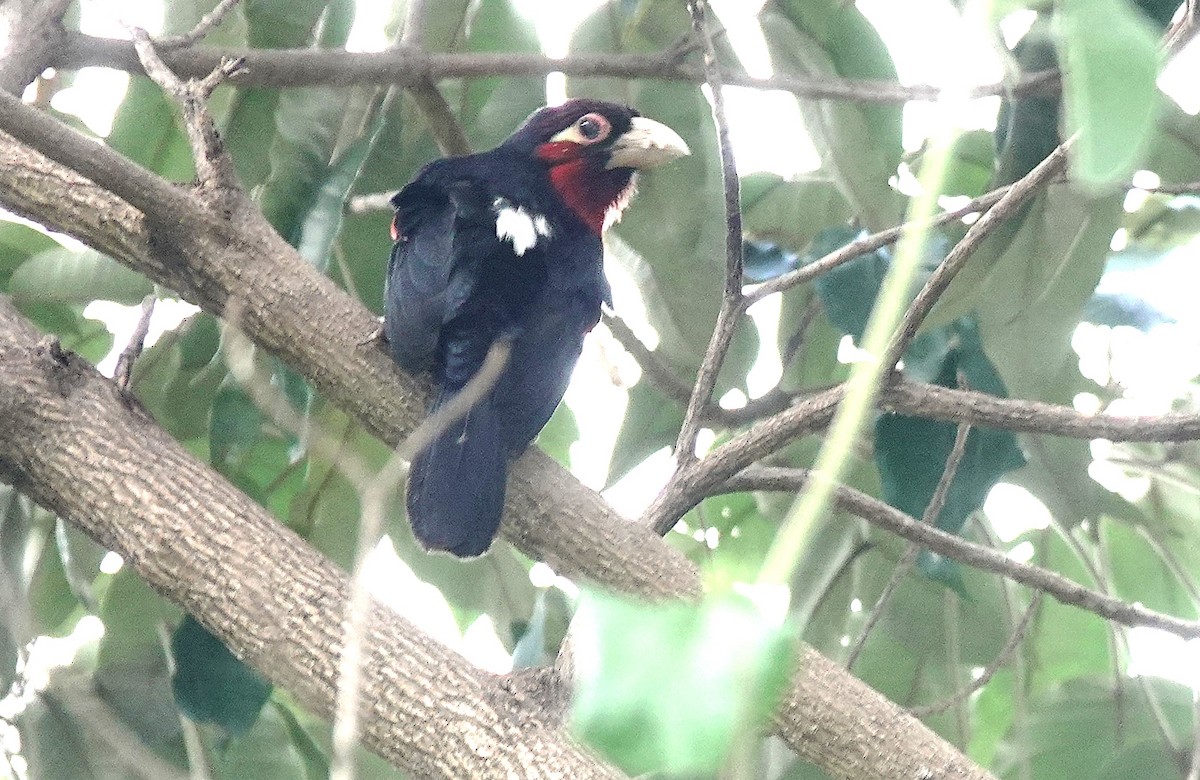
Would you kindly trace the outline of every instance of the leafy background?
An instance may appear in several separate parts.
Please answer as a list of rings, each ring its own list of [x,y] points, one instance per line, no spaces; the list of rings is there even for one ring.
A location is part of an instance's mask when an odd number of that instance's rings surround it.
[[[995,128],[966,131],[955,145],[945,195],[972,197],[1024,175],[1068,132],[1098,126],[1078,147],[1072,183],[1054,185],[985,245],[904,358],[911,377],[1042,401],[1148,412],[1195,407],[1197,332],[1161,301],[1200,225],[1197,200],[1112,186],[1144,168],[1169,185],[1200,179],[1200,121],[1157,94],[1155,41],[1175,10],[1175,2],[1039,2],[1028,33],[1005,52],[1015,72],[1065,65],[1069,74],[1065,101],[1036,95],[1003,101]],[[232,658],[219,643],[74,530],[0,485],[0,687],[30,778],[178,777],[202,759],[216,778],[322,778],[328,774],[329,728]],[[938,526],[1007,549],[1112,595],[1193,619],[1200,604],[1200,452],[1195,445],[1116,445],[980,430],[974,431]],[[1093,615],[1046,601],[1011,662],[966,703],[926,722],[1002,778],[1182,778],[1194,728],[1191,688],[1159,677],[1136,676],[1130,635]],[[278,230],[312,263],[377,311],[389,244],[387,211],[346,209],[347,198],[395,190],[438,153],[413,102],[373,87],[299,89],[221,88],[213,106],[241,177]],[[226,370],[219,323],[199,312],[165,333],[136,366],[134,391],[165,428],[325,554],[347,567],[354,549],[359,497],[337,467],[270,423]],[[635,281],[662,360],[685,378],[693,376],[711,331],[723,282],[721,183],[708,104],[695,85],[649,81],[569,81],[567,90],[623,100],[678,129],[696,153],[643,180],[637,203],[614,231],[612,260]],[[816,258],[859,234],[898,223],[907,207],[896,177],[921,168],[924,148],[905,148],[900,105],[796,101],[820,168],[800,178],[750,172],[742,180],[749,273],[761,281]],[[414,593],[429,606],[418,617],[441,638],[502,668],[552,660],[574,604],[574,590],[501,543],[484,559],[464,563],[419,552],[398,506],[387,531],[396,552],[384,593],[410,612]],[[998,656],[1030,595],[993,577],[925,555],[892,599],[854,667],[862,679],[905,706],[941,700]],[[741,329],[717,390],[749,393],[755,361],[778,362],[786,391],[821,388],[846,379],[838,345],[860,334],[891,254],[882,249],[783,297],[777,320]],[[83,314],[96,299],[134,305],[146,295],[172,296],[107,258],[13,221],[0,222],[0,290],[68,348],[98,362],[115,346],[106,324]],[[794,586],[793,623],[820,652],[844,660],[906,545],[836,511],[811,530]],[[867,15],[840,0],[770,0],[758,16],[773,66],[780,75],[896,80],[893,56]],[[790,502],[790,496],[738,494],[705,500],[668,537],[716,581],[752,579]],[[920,517],[951,449],[954,426],[883,415],[852,466],[847,482]],[[351,0],[245,0],[207,43],[272,48],[345,46],[357,8]],[[179,118],[157,86],[133,78],[104,141],[151,170],[183,183],[194,175]],[[432,4],[425,46],[445,52],[542,51],[536,25],[508,0],[456,0]],[[688,31],[687,14],[676,0],[611,0],[583,21],[569,42],[569,52],[657,52]],[[446,98],[477,149],[494,145],[546,98],[542,78],[445,81]],[[675,441],[681,405],[645,380],[614,387],[626,405],[603,485],[612,485]],[[371,464],[382,465],[387,451],[283,365],[263,358],[295,407]],[[735,753],[725,771],[796,780],[824,776],[769,739]],[[538,442],[563,464],[591,444],[564,406]],[[707,745],[711,720],[697,692],[674,691],[673,728]],[[1021,533],[1010,538],[981,503],[1001,481],[1001,493],[1026,497]],[[163,33],[185,32],[215,3],[163,0]],[[660,651],[643,659],[642,690],[686,660]],[[810,465],[820,442],[809,436],[777,454],[780,465]],[[930,269],[964,230],[953,225],[928,246]],[[364,753],[363,778],[401,775]],[[1175,367],[1148,383],[1140,370],[1155,356]],[[689,617],[669,616],[653,629],[670,638]],[[614,728],[610,746],[618,755],[638,737]],[[385,24],[394,36],[405,9],[396,2]],[[630,748],[627,766],[653,769]],[[985,22],[998,43],[1000,11]],[[76,74],[64,72],[55,86],[69,89]]]

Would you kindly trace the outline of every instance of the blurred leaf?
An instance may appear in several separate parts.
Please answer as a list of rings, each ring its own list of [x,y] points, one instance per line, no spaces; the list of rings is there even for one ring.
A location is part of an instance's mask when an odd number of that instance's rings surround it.
[[[1075,359],[1069,341],[1082,315],[1083,307],[1093,293],[1104,269],[1112,236],[1122,213],[1120,196],[1090,199],[1063,184],[1054,184],[1032,202],[1013,232],[989,237],[943,295],[927,322],[926,328],[946,323],[972,311],[976,313],[985,350],[1014,397],[1071,403],[1071,395],[1061,399],[1049,397],[1050,389],[1064,384],[1065,372],[1075,371]]]
[[[1158,35],[1143,16],[1134,11],[1125,0],[1064,0],[1059,7],[1058,41],[1064,66],[1064,97],[1068,133],[1082,132],[1072,150],[1072,174],[1094,190],[1124,182],[1139,164],[1158,114],[1159,96],[1156,84],[1160,61]]]
[[[741,178],[741,187],[743,214],[743,227],[747,237],[755,241],[772,243],[796,253],[808,247],[824,227],[846,223],[853,215],[852,210],[833,182],[820,179],[789,181],[770,173],[754,173]]]
[[[1136,211],[1125,213],[1123,224],[1128,236],[1129,246],[1126,252],[1132,251],[1154,255],[1186,245],[1200,232],[1200,200],[1190,196],[1180,197],[1150,194]]]
[[[1194,115],[1187,114],[1172,101],[1163,101],[1160,111],[1160,120],[1152,133],[1147,156],[1144,166],[1158,175],[1162,182],[1178,184],[1200,180],[1200,114]]]
[[[1107,568],[1115,594],[1123,600],[1174,615],[1194,619],[1200,610],[1200,605],[1193,600],[1176,572],[1172,571],[1158,553],[1129,525],[1107,519],[1099,523],[1103,551],[1107,560]],[[1172,546],[1195,546],[1195,538],[1189,540],[1177,539]]]
[[[183,765],[185,754],[178,711],[171,693],[166,653],[159,630],[180,620],[180,611],[149,589],[127,566],[116,574],[102,601],[100,616],[105,626],[105,633],[99,644],[94,681],[98,694],[149,747]]]
[[[951,146],[949,166],[941,186],[941,192],[946,195],[955,195],[975,198],[988,191],[995,175],[995,144],[992,133],[982,130],[971,130],[958,135]],[[925,160],[925,153],[912,163],[913,174],[919,176]]]
[[[550,419],[537,435],[536,445],[566,468],[569,467],[569,453],[571,445],[579,440],[580,434],[574,412],[565,404],[559,404]]]
[[[823,169],[831,176],[864,225],[873,231],[899,223],[902,212],[902,199],[887,183],[896,172],[901,153],[901,114],[898,106],[863,106],[841,101],[821,101],[799,101],[807,132],[821,157]],[[773,0],[759,15],[776,73],[816,78],[837,77],[897,80],[894,64],[877,32],[855,6],[832,0],[805,3],[798,0]]]
[[[875,423],[875,460],[881,476],[884,498],[888,503],[915,518],[921,519],[940,480],[953,447],[957,428],[955,424],[894,414],[881,414]],[[1014,433],[972,426],[961,462],[950,485],[942,511],[934,520],[936,527],[958,535],[970,514],[981,508],[988,493],[1004,474],[1025,464],[1025,460]],[[944,387],[957,387],[959,374],[970,389],[999,397],[1007,397],[1006,389],[985,355],[973,324],[964,319],[954,327],[954,341],[945,341],[945,350],[936,375],[925,380]]]
[[[271,684],[233,655],[225,644],[189,615],[185,615],[183,620],[171,635],[171,651],[175,660],[175,672],[172,678],[172,690],[177,704],[190,719],[201,723],[215,723],[233,736],[242,736],[253,725],[272,690]]]
[[[995,134],[996,156],[996,173],[993,185],[998,186],[1012,183],[1023,177],[1052,152],[1059,142],[1060,96],[1031,93],[1013,98],[1002,96]],[[1050,25],[1049,16],[1038,15],[1030,30],[1015,47],[1013,53],[1018,69],[1022,75],[1057,68],[1059,63],[1054,43],[1049,30]]]
[[[134,375],[134,385],[138,398],[169,433],[181,442],[208,436],[213,399],[228,373],[220,354],[220,324],[214,316],[204,311],[189,317],[176,331],[168,332],[144,354],[137,364]]]
[[[83,306],[14,301],[19,311],[33,322],[42,330],[57,335],[64,348],[80,355],[94,364],[104,358],[112,348],[113,338],[104,323],[84,317],[82,313]]]
[[[630,389],[628,403],[614,447],[609,465],[607,481],[610,486],[651,455],[664,447],[674,447],[683,419],[683,409],[680,404],[666,398],[649,380],[643,379]]]
[[[838,329],[860,341],[882,283],[890,268],[891,252],[889,248],[883,247],[844,263],[816,278],[814,286],[829,319]],[[802,258],[802,264],[806,265],[866,235],[865,231],[846,226],[837,226],[820,231]],[[932,231],[924,249],[923,263],[909,295],[914,295],[924,281],[949,251],[949,243],[944,235]]]
[[[84,739],[85,725],[63,707],[52,694],[36,696],[16,718],[16,726],[20,732],[21,756],[27,763],[27,778],[58,778],[74,780],[108,780],[95,772],[92,765],[90,747]]]
[[[800,258],[794,253],[789,252],[774,244],[761,242],[747,241],[743,243],[744,277],[748,282],[763,282],[781,275],[798,267]]]
[[[503,141],[534,111],[545,104],[545,80],[539,77],[529,78],[472,79],[465,86],[459,118],[473,147],[477,149],[489,149]],[[465,47],[466,51],[483,53],[540,54],[542,50],[533,20],[519,13],[510,0],[480,0],[471,17]]]
[[[997,754],[995,769],[1000,776],[1015,776],[1022,756],[1027,755],[1033,777],[1060,780],[1124,779],[1151,780],[1181,776],[1178,763],[1163,741],[1154,716],[1141,696],[1123,696],[1123,707],[1114,706],[1114,693],[1110,688],[1088,681],[1075,681],[1033,700],[1026,735],[1028,754],[1014,734]],[[1191,695],[1182,687],[1151,680],[1151,684],[1164,704],[1163,710],[1170,728],[1176,733],[1185,733],[1190,723]]]
[[[37,303],[84,304],[97,299],[114,301],[130,305],[138,303],[154,289],[153,283],[140,274],[121,265],[107,256],[90,249],[75,251],[56,246],[27,259],[12,275],[9,284],[9,291],[18,305]]]
[[[0,291],[8,291],[11,277],[14,271],[32,257],[61,246],[58,242],[44,233],[24,224],[4,220],[0,220]]]
[[[756,727],[776,703],[790,672],[793,654],[790,630],[768,626],[761,614],[744,599],[732,597],[714,598],[699,606],[674,603],[651,606],[597,593],[588,593],[577,612],[576,661],[578,685],[571,721],[574,732],[627,772],[713,772],[721,764],[735,739]]]
[[[512,655],[513,669],[532,668],[552,664],[560,648],[573,614],[572,606],[562,592],[556,588],[539,589],[528,623],[520,627],[519,635],[516,639]]]
[[[195,177],[195,168],[190,146],[175,102],[159,85],[144,77],[131,80],[124,98],[114,117],[112,130],[105,140],[109,146],[144,167],[174,182],[191,182]],[[186,4],[171,2],[170,7],[175,8]]]
[[[890,257],[880,249],[843,264],[817,278],[814,286],[830,322],[841,331],[860,341],[881,285],[890,265]],[[803,264],[810,263],[864,235],[862,231],[848,226],[829,228],[821,231],[803,257]]]
[[[1130,295],[1097,293],[1086,302],[1081,318],[1088,322],[1115,327],[1120,326],[1128,326],[1146,332],[1163,323],[1174,322],[1174,318],[1159,310],[1143,299]]]
[[[38,634],[59,637],[66,636],[74,629],[80,615],[80,602],[67,578],[58,546],[50,543],[44,545],[35,567],[25,595],[32,622],[31,629]],[[0,673],[0,682],[6,685],[12,680],[7,680],[4,674]],[[22,601],[14,599],[12,603],[17,604]]]
[[[285,718],[274,707],[267,707],[249,730],[231,739],[225,749],[218,751],[213,763],[215,780],[302,780],[306,775],[306,763],[300,749],[295,743]]]
[[[284,239],[294,246],[299,246],[306,218],[313,208],[330,173],[333,153],[338,141],[352,94],[350,89],[326,87],[312,87],[289,90],[280,98],[276,111],[276,132],[270,148],[270,173],[257,197],[263,213]],[[343,193],[347,190],[361,162],[362,148],[353,159],[353,166],[334,184]],[[322,271],[327,266],[328,256],[305,256]],[[340,211],[341,203],[334,205]]]

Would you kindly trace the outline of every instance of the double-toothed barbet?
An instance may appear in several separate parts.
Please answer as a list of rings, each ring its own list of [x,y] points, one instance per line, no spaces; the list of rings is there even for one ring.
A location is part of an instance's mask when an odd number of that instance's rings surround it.
[[[395,360],[408,371],[432,370],[438,391],[431,412],[459,393],[478,370],[494,341],[511,340],[509,361],[492,388],[462,419],[446,428],[412,463],[407,494],[408,511],[415,536],[427,548],[466,557],[485,553],[496,533],[502,513],[508,460],[522,452],[548,420],[564,394],[586,335],[600,319],[602,303],[612,305],[603,269],[602,231],[618,216],[633,194],[635,173],[690,153],[679,134],[623,105],[578,99],[536,111],[507,141],[487,152],[433,161],[394,197],[393,244],[385,291],[385,333]]]

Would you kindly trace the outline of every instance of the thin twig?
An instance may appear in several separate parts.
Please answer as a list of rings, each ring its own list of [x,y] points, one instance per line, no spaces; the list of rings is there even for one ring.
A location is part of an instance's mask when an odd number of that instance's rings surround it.
[[[660,354],[645,345],[622,318],[614,314],[603,312],[601,321],[626,351],[630,353],[642,369],[643,377],[647,379],[672,400],[685,405],[691,396],[692,388],[671,366],[667,364]]]
[[[1015,629],[1011,633],[1006,643],[994,659],[984,669],[981,675],[969,685],[940,701],[925,705],[910,708],[910,712],[916,717],[921,718],[938,714],[950,708],[966,702],[972,694],[986,686],[998,671],[1006,665],[1016,650],[1025,639],[1034,617],[1037,613],[1044,594],[1039,591],[1034,593],[1032,600]]]
[[[911,303],[882,358],[883,371],[892,372],[923,321],[954,278],[986,237],[1021,208],[1025,202],[1048,184],[1052,178],[1062,170],[1066,162],[1066,152],[1074,139],[1069,139],[1061,144],[1030,172],[1012,185],[990,209],[968,229],[966,234],[949,252]]]
[[[223,21],[227,14],[237,5],[240,0],[221,0],[209,13],[205,14],[191,30],[183,34],[162,37],[155,39],[155,46],[163,51],[191,46],[203,38]]]
[[[199,181],[219,191],[239,191],[240,185],[232,159],[219,137],[215,124],[207,107],[207,98],[218,85],[241,72],[245,65],[245,58],[226,59],[202,78],[184,81],[172,71],[161,58],[154,43],[143,28],[130,27],[135,48],[147,74],[181,105]]]
[[[770,295],[807,282],[859,256],[896,242],[903,233],[920,225],[921,221],[911,221],[855,240],[798,269],[788,272],[746,291],[746,304],[749,305]],[[984,211],[995,205],[1010,189],[1012,185],[1007,185],[977,197],[960,207],[940,214],[928,221],[929,226],[936,227],[950,223],[970,214]]]
[[[408,85],[408,91],[426,121],[427,128],[444,156],[459,156],[469,154],[472,150],[463,128],[432,77],[421,74]],[[429,4],[424,0],[409,0],[399,45],[410,51],[423,54],[425,47],[425,31]]]
[[[707,26],[707,0],[693,0],[687,4],[694,32],[704,44],[704,67],[718,136],[724,194],[726,230],[725,238],[726,270],[724,292],[714,331],[703,359],[688,404],[675,449],[676,460],[682,466],[696,460],[695,448],[705,409],[710,403],[716,380],[744,311],[742,304],[743,252],[743,237],[740,201],[740,185],[730,137],[723,96],[723,86],[717,66],[717,56]]]
[[[1081,585],[1053,571],[1013,560],[1001,553],[930,526],[860,491],[839,485],[834,488],[834,501],[836,505],[876,526],[947,557],[978,569],[1000,575],[1031,588],[1043,591],[1062,603],[1082,609],[1119,624],[1131,627],[1144,626],[1157,628],[1187,639],[1200,638],[1200,622],[1182,619],[1119,600]],[[708,491],[708,495],[756,490],[798,491],[809,477],[808,469],[754,466]]]
[[[133,369],[136,362],[142,353],[156,301],[155,295],[149,294],[142,300],[140,316],[128,343],[119,356],[114,371],[114,379],[118,386],[123,392],[127,392],[130,388]]]
[[[401,444],[360,494],[362,507],[351,586],[351,596],[346,607],[345,632],[340,660],[334,719],[330,780],[353,780],[355,755],[354,749],[358,741],[358,708],[361,686],[361,665],[366,655],[367,621],[371,607],[371,598],[365,581],[366,561],[381,537],[387,515],[388,500],[407,476],[411,459],[487,396],[506,368],[511,351],[511,340],[498,340],[491,345],[480,368],[459,393],[422,422]]]
[[[920,546],[914,543],[910,543],[895,567],[891,577],[878,598],[847,658],[846,669],[852,669],[863,649],[871,632],[877,624],[894,594],[911,571],[919,556]],[[949,490],[966,451],[966,446],[971,428],[970,424],[964,423],[957,426],[954,442],[941,475],[923,515],[922,522],[934,526],[945,505]]]
[[[354,84],[413,84],[418,78],[445,79],[503,77],[536,77],[559,71],[570,77],[607,77],[705,84],[703,70],[678,59],[676,50],[650,54],[576,54],[562,58],[520,53],[423,53],[402,49],[373,53],[295,49],[268,50],[227,47],[191,47],[170,52],[169,60],[178,73],[195,76],[209,72],[224,57],[246,57],[254,63],[242,82],[247,85],[276,87],[343,86]],[[761,78],[739,70],[720,71],[723,84],[766,90],[781,90],[808,99],[843,100],[866,103],[901,104],[911,101],[941,101],[946,90],[932,85],[905,85],[890,81],[797,76],[782,74]],[[97,65],[135,72],[141,69],[127,42],[67,31],[66,44],[53,64],[63,70]],[[977,85],[969,90],[969,98],[982,98],[1005,94],[1054,94],[1060,90],[1060,74],[1056,70],[1022,74],[1018,80]]]

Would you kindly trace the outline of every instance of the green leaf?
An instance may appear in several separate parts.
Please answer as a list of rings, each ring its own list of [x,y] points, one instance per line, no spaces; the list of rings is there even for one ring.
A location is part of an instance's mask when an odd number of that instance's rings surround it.
[[[171,691],[166,653],[160,632],[180,619],[180,612],[145,585],[127,566],[115,575],[102,601],[100,616],[106,628],[99,645],[94,679],[97,693],[147,745],[183,766],[185,754],[179,716]]]
[[[798,181],[787,181],[776,175],[767,173],[755,173],[742,178],[743,227],[747,237],[754,240],[771,242],[796,252],[806,249],[822,229],[832,225],[847,223],[853,214],[849,205],[833,182],[820,179],[806,179]]]
[[[915,518],[921,519],[940,480],[953,447],[957,426],[951,423],[893,414],[881,414],[875,423],[875,460],[881,476],[884,498],[888,503]],[[944,507],[934,521],[938,528],[958,534],[971,513],[980,508],[989,491],[1004,474],[1025,464],[1025,459],[1012,432],[974,426],[968,435],[964,454],[948,490]],[[920,356],[926,364],[939,364],[935,376],[922,378],[944,387],[957,387],[959,374],[972,390],[1006,398],[1007,390],[984,353],[976,330],[968,319],[955,324],[952,339],[938,333],[930,333],[913,346],[917,353],[931,340],[941,343],[941,361],[930,360],[928,355]]]
[[[1016,776],[1022,757],[1028,759],[1032,777],[1060,780],[1080,780],[1134,778],[1147,780],[1181,776],[1179,766],[1164,743],[1154,714],[1146,704],[1144,697],[1125,694],[1119,707],[1114,704],[1116,695],[1110,688],[1088,681],[1074,681],[1032,700],[1024,745],[1017,734],[1013,734],[998,753],[994,769],[999,776]],[[1177,734],[1186,732],[1190,724],[1191,693],[1182,687],[1152,680],[1148,682],[1162,702],[1167,727]]]
[[[7,291],[11,277],[14,271],[30,258],[43,252],[61,246],[58,242],[40,231],[21,223],[0,220],[0,291]]]
[[[1072,396],[1050,397],[1051,390],[1063,386],[1066,373],[1076,370],[1070,339],[1103,272],[1112,236],[1122,218],[1121,197],[1113,195],[1092,200],[1067,185],[1055,184],[1031,203],[1021,220],[1004,237],[998,234],[988,238],[948,289],[931,314],[927,327],[945,324],[972,311],[976,313],[985,350],[1014,397],[1070,403]]]
[[[100,361],[110,352],[113,342],[112,336],[103,322],[87,318],[82,315],[83,306],[14,301],[19,311],[44,331],[57,335],[63,347],[78,354],[93,363]]]
[[[580,434],[574,412],[565,404],[559,404],[550,419],[537,435],[536,442],[537,446],[566,468],[569,468],[569,454],[571,445],[579,440]]]
[[[862,106],[842,101],[799,101],[805,126],[822,160],[822,169],[830,175],[865,226],[875,231],[898,223],[902,214],[902,198],[887,183],[896,172],[901,154],[901,112],[897,106]],[[886,49],[875,30],[855,6],[831,0],[804,3],[797,0],[777,0],[767,5],[759,16],[776,73],[814,78],[830,77],[865,78],[895,81],[897,76]]]
[[[9,282],[9,291],[17,305],[34,303],[85,304],[97,299],[110,300],[129,305],[138,303],[154,289],[153,283],[140,274],[121,265],[107,256],[90,249],[75,251],[62,247],[55,247],[31,257],[15,270]]]
[[[1125,0],[1064,0],[1059,7],[1058,42],[1064,67],[1064,94],[1068,132],[1081,131],[1079,141],[1072,149],[1072,175],[1096,190],[1122,182],[1138,167],[1157,116],[1160,99],[1156,84],[1160,61],[1158,35],[1145,18],[1133,10]]]
[[[271,684],[233,655],[225,644],[188,614],[172,634],[171,651],[175,660],[175,671],[172,677],[172,690],[177,704],[192,720],[203,723],[215,723],[234,736],[243,735],[255,722],[272,689]]]
[[[576,662],[578,685],[570,723],[574,732],[627,772],[709,772],[720,767],[734,740],[753,728],[770,712],[785,684],[793,656],[789,630],[768,625],[760,613],[744,599],[732,597],[714,598],[699,606],[674,603],[651,606],[591,592],[583,600],[576,617]]]
[[[192,316],[176,330],[166,333],[157,343],[144,353],[135,368],[133,385],[139,399],[156,419],[172,436],[181,441],[207,438],[213,399],[227,375],[227,369],[219,354],[220,342],[220,324],[213,315],[202,312]]]
[[[1005,95],[1002,99],[995,133],[997,164],[994,185],[1010,184],[1023,177],[1054,150],[1059,143],[1060,100],[1058,96],[1033,93],[1011,98]],[[1046,15],[1039,15],[1029,31],[1015,47],[1013,54],[1020,73],[1025,74],[1058,68],[1059,62],[1049,29],[1050,23]]]
[[[545,103],[545,80],[541,78],[506,78],[473,79],[465,85],[459,118],[472,146],[477,149],[487,149],[495,146],[509,136],[524,119]],[[471,16],[465,50],[478,53],[540,54],[542,50],[533,20],[519,13],[510,0],[481,0]]]
[[[20,733],[21,756],[27,763],[27,778],[69,778],[73,780],[104,780],[105,776],[94,771],[90,747],[85,740],[86,724],[80,721],[51,695],[39,695],[16,717],[16,725]]]
[[[293,739],[294,734],[285,717],[276,708],[267,707],[248,731],[231,739],[224,749],[219,751],[213,762],[214,777],[218,780],[303,780],[306,776],[306,762],[300,747]]]

